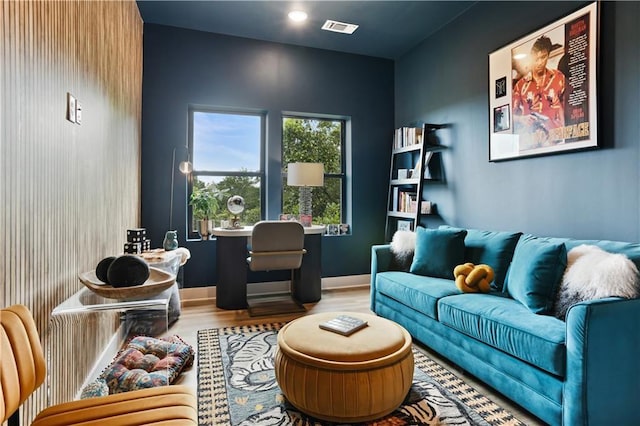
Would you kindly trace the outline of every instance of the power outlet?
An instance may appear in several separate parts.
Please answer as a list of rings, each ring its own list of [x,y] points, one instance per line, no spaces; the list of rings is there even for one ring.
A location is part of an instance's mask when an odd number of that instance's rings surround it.
[[[75,120],[76,118],[76,124],[80,125],[82,121],[82,105],[80,101],[76,100],[76,115]]]
[[[67,120],[73,123],[76,123],[76,100],[74,96],[69,93],[67,93]]]

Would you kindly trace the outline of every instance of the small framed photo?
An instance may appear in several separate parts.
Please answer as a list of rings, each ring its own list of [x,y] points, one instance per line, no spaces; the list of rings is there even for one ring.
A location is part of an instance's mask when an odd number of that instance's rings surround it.
[[[340,225],[338,224],[328,224],[326,230],[327,235],[339,235],[340,233]]]
[[[507,83],[506,76],[504,76],[495,80],[495,97],[496,99],[507,95]]]
[[[412,221],[406,220],[398,220],[397,223],[397,230],[400,231],[412,231]]]
[[[510,120],[509,105],[507,104],[494,108],[494,133],[501,132],[510,129]]]
[[[424,199],[421,203],[420,212],[422,214],[429,215],[434,213],[434,205],[431,201],[425,200]]]

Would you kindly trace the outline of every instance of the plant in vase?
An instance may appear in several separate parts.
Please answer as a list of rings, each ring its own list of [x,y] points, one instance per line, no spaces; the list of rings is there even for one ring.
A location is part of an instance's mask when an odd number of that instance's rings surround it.
[[[218,189],[213,183],[205,186],[194,186],[190,199],[190,205],[192,206],[194,219],[198,221],[198,228],[201,235],[202,239],[207,240],[213,227],[213,219],[220,208],[220,201],[224,196],[225,191]]]

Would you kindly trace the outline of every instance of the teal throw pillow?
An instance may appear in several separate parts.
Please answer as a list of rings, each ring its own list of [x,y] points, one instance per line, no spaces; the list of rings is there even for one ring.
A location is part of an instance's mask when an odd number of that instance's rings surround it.
[[[552,307],[554,298],[567,264],[567,254],[564,243],[553,242],[543,238],[538,238],[531,235],[523,235],[518,242],[508,274],[505,289],[510,296],[521,303],[534,313],[541,314],[550,312]]]
[[[416,230],[416,244],[413,261],[410,268],[410,272],[415,274],[441,278],[453,279],[453,270],[458,265],[464,263],[464,239],[468,231],[460,229],[427,229],[419,226]]]
[[[465,245],[465,255],[463,263],[470,262],[476,265],[481,264],[486,264],[492,267],[495,273],[495,277],[490,286],[495,290],[501,291],[506,278],[509,266],[513,256],[516,245],[522,233],[520,232],[489,231],[474,229],[467,229],[467,234],[464,241]],[[439,229],[460,229],[442,224]]]

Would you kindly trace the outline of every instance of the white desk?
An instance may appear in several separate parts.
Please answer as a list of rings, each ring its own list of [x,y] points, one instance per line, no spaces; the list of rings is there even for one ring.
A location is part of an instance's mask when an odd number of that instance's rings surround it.
[[[214,228],[212,234],[217,238],[216,257],[217,263],[216,306],[223,309],[243,309],[247,307],[247,267],[246,259],[248,255],[247,244],[253,230],[253,226],[247,226],[238,229]],[[325,225],[313,225],[304,228],[305,236],[305,248],[307,252],[303,257],[302,265],[299,269],[294,271],[293,296],[296,300],[302,303],[315,303],[321,299],[321,242],[325,229]]]
[[[234,229],[236,228],[223,228],[217,227],[213,229],[212,234],[217,237],[219,236],[228,237],[250,237],[252,234],[253,226],[243,226],[245,227]],[[304,231],[305,235],[312,234],[324,234],[326,226],[322,225],[312,225],[308,227],[304,227]]]

